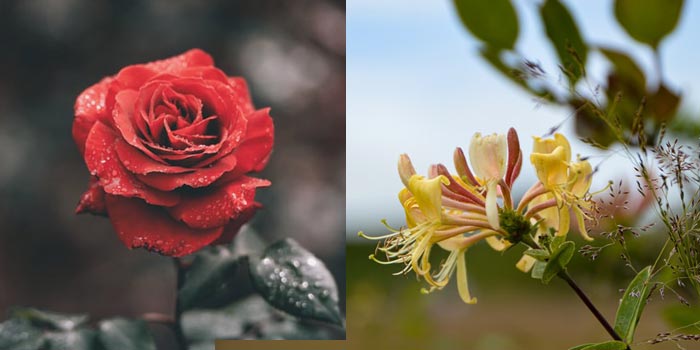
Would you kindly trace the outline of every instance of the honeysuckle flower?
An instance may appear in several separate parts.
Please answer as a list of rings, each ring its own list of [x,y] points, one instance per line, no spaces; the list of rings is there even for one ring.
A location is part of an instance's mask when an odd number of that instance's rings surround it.
[[[477,177],[477,181],[486,186],[486,191],[487,195],[485,201],[487,218],[489,222],[494,228],[499,229],[497,205],[497,187],[500,180],[504,177],[506,169],[507,146],[506,137],[502,135],[495,134],[484,136],[477,132],[472,138],[469,149],[469,154],[471,162]]]
[[[538,203],[544,205],[555,202],[559,212],[558,216],[557,235],[566,235],[570,228],[570,209],[573,210],[581,234],[585,240],[593,240],[586,232],[584,223],[586,216],[585,211],[591,209],[591,203],[588,192],[591,184],[592,167],[588,161],[578,158],[576,162],[571,162],[571,151],[569,142],[562,134],[556,133],[553,138],[549,139],[534,137],[533,152],[530,157],[538,178],[544,190],[548,191],[553,197],[553,202]]]
[[[456,174],[452,174],[443,164],[431,165],[426,177],[417,174],[407,154],[399,157],[398,172],[404,187],[398,194],[406,216],[406,227],[394,229],[385,224],[391,232],[385,236],[372,237],[360,232],[360,237],[385,241],[377,247],[377,253],[386,257],[383,261],[374,254],[369,257],[382,264],[403,264],[404,268],[395,274],[414,273],[429,285],[421,290],[427,293],[444,288],[456,271],[459,294],[465,303],[476,303],[468,290],[465,255],[468,249],[483,239],[495,250],[502,251],[530,236],[528,242],[538,242],[538,235],[547,235],[552,231],[565,236],[569,229],[569,209],[572,208],[581,228],[590,199],[589,189],[592,170],[588,162],[580,159],[571,163],[571,149],[565,137],[557,133],[553,139],[535,138],[535,146],[531,159],[539,179],[523,196],[517,206],[511,195],[511,189],[522,168],[522,155],[517,134],[512,127],[506,135],[495,134],[483,136],[478,133],[472,138],[469,149],[469,163],[460,147],[456,149],[453,156]],[[430,262],[432,249],[440,249],[449,252],[448,258],[434,269]],[[528,271],[534,262],[529,256],[518,262],[518,269]]]

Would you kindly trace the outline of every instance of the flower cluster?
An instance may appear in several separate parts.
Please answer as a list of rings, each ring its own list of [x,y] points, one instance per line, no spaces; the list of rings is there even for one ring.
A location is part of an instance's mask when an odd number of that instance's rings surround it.
[[[399,230],[389,227],[391,234],[375,237],[359,232],[360,237],[383,241],[376,249],[387,258],[381,261],[375,254],[369,257],[375,261],[384,264],[405,264],[404,268],[395,274],[414,273],[429,285],[422,290],[427,293],[444,288],[456,269],[460,297],[465,303],[473,304],[477,300],[470,295],[467,283],[465,256],[466,250],[483,239],[495,250],[502,251],[523,240],[536,244],[541,238],[552,234],[562,236],[569,232],[572,212],[582,236],[589,241],[584,222],[594,203],[589,192],[592,170],[588,161],[578,158],[572,162],[570,144],[562,134],[555,134],[553,138],[535,138],[530,160],[539,180],[526,191],[518,203],[513,202],[511,189],[522,168],[523,156],[516,131],[512,127],[506,135],[495,134],[483,136],[478,132],[472,138],[469,149],[470,167],[462,149],[457,148],[454,153],[455,174],[451,174],[443,164],[431,165],[427,177],[417,174],[407,155],[401,155],[398,167],[400,177],[405,187],[399,192],[399,199],[405,211],[407,225]],[[431,264],[431,252],[436,245],[450,254],[436,269]],[[523,256],[516,266],[525,273],[530,270],[535,261],[531,256]]]

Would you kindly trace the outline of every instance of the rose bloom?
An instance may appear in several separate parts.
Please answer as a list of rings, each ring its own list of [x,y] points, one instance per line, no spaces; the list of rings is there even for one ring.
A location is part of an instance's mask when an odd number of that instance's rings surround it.
[[[92,176],[88,188],[76,209],[77,213],[89,212],[109,217],[121,241],[130,248],[142,247],[160,254],[177,257],[192,253],[210,244],[230,241],[240,228],[261,205],[254,200],[256,189],[270,185],[269,181],[248,176],[250,172],[261,171],[267,163],[273,144],[273,124],[268,108],[255,110],[245,80],[239,77],[230,77],[214,66],[212,58],[205,52],[195,49],[169,59],[125,67],[114,76],[105,78],[81,93],[76,102],[72,135]]]

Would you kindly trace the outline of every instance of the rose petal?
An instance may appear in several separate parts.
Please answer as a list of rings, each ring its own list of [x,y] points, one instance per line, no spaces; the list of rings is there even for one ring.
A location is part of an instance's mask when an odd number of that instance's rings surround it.
[[[259,203],[254,201],[253,205],[241,212],[239,216],[235,219],[230,221],[224,228],[222,235],[216,240],[212,243],[213,245],[230,243],[233,239],[238,233],[243,225],[247,223],[254,215],[258,209],[263,206]]]
[[[167,59],[152,62],[145,64],[146,67],[159,72],[177,74],[186,69],[192,67],[198,67],[213,66],[214,63],[212,57],[208,54],[200,49],[191,49],[184,53]]]
[[[101,187],[97,178],[91,175],[88,188],[82,196],[78,205],[75,211],[76,214],[89,213],[97,215],[106,215],[105,200],[105,193]]]
[[[236,101],[245,115],[251,114],[255,110],[253,106],[252,101],[247,84],[244,78],[238,77],[230,77],[229,80],[229,84],[233,90]]]
[[[136,181],[133,175],[127,171],[121,163],[115,148],[117,143],[117,135],[105,125],[98,121],[93,127],[87,138],[84,158],[87,166],[91,174],[98,177],[100,185],[106,193],[127,197],[139,197],[154,205],[173,206],[179,202],[179,195],[175,193],[163,192],[148,187]]]
[[[210,167],[200,168],[193,168],[194,171],[190,173],[178,174],[155,173],[144,175],[137,175],[137,178],[144,183],[154,188],[164,191],[170,191],[183,186],[188,186],[193,188],[197,188],[207,186],[219,179],[223,174],[230,171],[236,167],[237,161],[235,155],[231,154],[221,159]]]
[[[139,199],[106,195],[106,204],[110,219],[121,241],[129,248],[137,248],[141,247],[168,256],[178,257],[190,254],[206,246],[219,237],[223,231],[223,227],[201,230],[193,229],[172,219],[164,208],[150,205]]]
[[[73,138],[81,154],[83,154],[85,149],[85,141],[89,132],[96,121],[100,121],[108,125],[112,125],[110,115],[105,108],[105,100],[112,78],[104,78],[98,83],[89,87],[80,94],[76,101],[74,108],[75,117],[73,123],[72,132]]]
[[[221,177],[218,183],[225,183],[233,180],[242,175],[252,171],[262,171],[268,162],[274,140],[274,127],[273,122],[269,114],[270,108],[264,108],[248,116],[249,129],[249,133],[241,144],[233,153],[238,158],[238,163],[235,169]]]
[[[270,182],[266,180],[243,176],[236,181],[214,189],[204,194],[185,197],[177,206],[167,209],[172,217],[183,222],[192,228],[203,229],[224,226],[232,219],[236,219],[245,211],[249,208],[255,205],[254,199],[256,190],[259,187],[269,186]]]
[[[139,174],[158,173],[166,173],[177,174],[194,171],[194,169],[168,165],[160,163],[145,155],[139,150],[129,145],[125,142],[117,139],[115,147],[116,152],[124,167],[133,173]]]
[[[138,97],[138,92],[134,90],[125,90],[118,93],[115,97],[115,103],[113,117],[114,123],[117,129],[125,141],[132,146],[138,149],[155,161],[166,164],[163,160],[146,147],[144,146],[143,142],[137,134],[133,123],[135,102]]]

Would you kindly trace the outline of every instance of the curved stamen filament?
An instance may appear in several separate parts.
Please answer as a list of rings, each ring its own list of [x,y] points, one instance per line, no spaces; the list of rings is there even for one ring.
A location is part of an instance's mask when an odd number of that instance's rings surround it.
[[[536,205],[529,209],[525,215],[525,218],[528,219],[532,218],[535,214],[545,209],[558,206],[557,205],[557,203],[556,199],[551,199]]]
[[[540,195],[547,193],[549,190],[545,189],[541,182],[537,182],[537,183],[533,185],[530,189],[528,189],[521,199],[515,212],[523,212],[529,203],[535,198]]]

